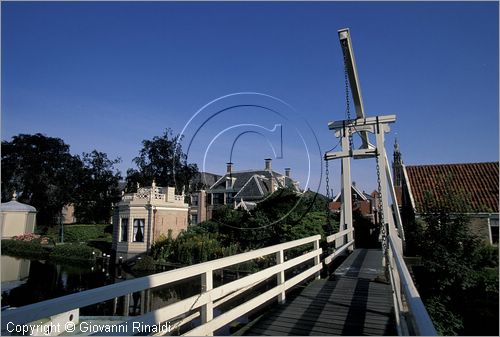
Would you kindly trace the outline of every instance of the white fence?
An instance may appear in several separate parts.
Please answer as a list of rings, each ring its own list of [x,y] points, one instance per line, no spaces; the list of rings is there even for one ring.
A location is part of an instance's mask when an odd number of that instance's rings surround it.
[[[354,240],[349,240],[349,234],[353,232],[353,228],[349,228],[329,236],[326,239],[327,243],[331,244],[333,242],[335,245],[333,253],[328,256],[324,259],[324,263],[327,265],[331,263],[336,257],[343,253],[350,247],[354,244]],[[337,248],[337,243],[342,242],[340,241],[345,241],[338,246]]]
[[[202,286],[199,294],[182,300],[139,316],[130,317],[130,319],[115,326],[116,335],[132,334],[134,321],[150,326],[172,322],[177,327],[201,316],[201,324],[185,334],[190,335],[211,335],[218,329],[240,317],[266,302],[276,299],[281,302],[285,300],[286,290],[312,277],[318,278],[322,267],[320,260],[322,251],[319,242],[321,236],[317,235],[306,238],[190,266],[174,270],[109,285],[33,304],[2,312],[2,335],[8,335],[7,324],[11,326],[27,324],[45,318],[147,289],[163,286],[195,277],[200,277]],[[276,258],[276,264],[247,276],[217,287],[213,289],[213,272],[237,264],[268,256],[274,254]],[[214,318],[214,308],[273,277],[274,274],[278,282],[276,286],[225,312]],[[306,245],[312,245],[312,249],[299,256],[285,261],[286,251],[295,248],[302,247]],[[312,266],[285,280],[285,270],[295,267],[312,260]],[[107,335],[111,333],[101,333]]]
[[[405,262],[397,247],[393,241],[391,235],[387,235],[387,240],[389,247],[386,257],[388,260],[388,270],[393,291],[394,302],[396,319],[399,335],[408,335],[435,336],[437,333],[411,277]]]

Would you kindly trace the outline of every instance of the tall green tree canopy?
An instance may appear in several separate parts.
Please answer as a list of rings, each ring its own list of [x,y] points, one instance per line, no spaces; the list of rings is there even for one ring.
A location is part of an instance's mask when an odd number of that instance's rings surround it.
[[[143,147],[140,152],[138,157],[133,159],[138,169],[129,169],[127,172],[127,190],[132,191],[136,188],[136,184],[145,185],[150,185],[154,178],[158,186],[175,186],[178,194],[189,187],[189,183],[198,171],[197,164],[187,164],[187,155],[182,152],[182,148],[180,142],[182,138],[178,135],[174,136],[172,130],[167,128],[161,137],[156,136],[149,140],[142,140]]]
[[[215,211],[212,220],[203,224],[211,231],[215,231],[227,239],[227,243],[236,242],[244,249],[253,249],[298,239],[317,234],[330,236],[339,225],[326,210],[326,198],[313,192],[308,191],[301,195],[297,194],[293,189],[285,188],[276,191],[265,199],[257,204],[256,208],[249,212],[241,209],[234,209],[230,206],[225,206]]]
[[[13,137],[11,141],[2,141],[2,160],[1,164],[2,174],[2,201],[10,200],[14,191],[18,192],[18,200],[36,207],[37,211],[37,223],[44,225],[52,224],[64,205],[74,201],[75,195],[75,190],[79,183],[77,174],[81,168],[81,161],[69,153],[69,147],[62,139],[49,137],[38,133],[33,135],[21,134]]]
[[[90,223],[105,223],[109,222],[112,210],[112,203],[116,202],[120,200],[120,193],[118,185],[121,178],[120,172],[115,169],[114,165],[120,162],[120,159],[110,160],[105,153],[94,150],[90,153],[83,153],[82,158],[82,167],[79,178],[80,182],[77,191],[77,197],[75,201],[75,214],[79,221]]]

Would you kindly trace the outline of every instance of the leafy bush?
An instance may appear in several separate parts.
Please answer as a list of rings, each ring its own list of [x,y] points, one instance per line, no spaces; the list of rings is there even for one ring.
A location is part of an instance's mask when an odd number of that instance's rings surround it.
[[[102,224],[80,224],[76,225],[64,225],[64,242],[85,242],[90,240],[101,239],[112,240],[112,225]],[[48,233],[55,241],[60,242],[60,227],[54,227],[49,229]]]
[[[467,213],[471,209],[467,194],[451,191],[448,184],[439,187],[445,192],[443,198],[438,200],[429,192],[424,199],[422,221],[415,221],[411,225],[412,231],[407,232],[407,238],[413,241],[413,252],[421,256],[422,266],[414,270],[419,292],[439,333],[443,335],[498,335],[498,248],[485,245],[480,239],[472,234],[469,227],[470,219]]]
[[[185,265],[190,265],[235,254],[239,252],[239,248],[237,244],[232,244],[224,245],[218,233],[209,233],[194,227],[186,232],[181,233],[176,239],[172,239],[171,235],[167,236],[163,236],[153,244],[151,251],[151,255],[154,260],[161,262],[176,262]]]
[[[149,256],[144,256],[137,260],[137,261],[132,268],[133,271],[154,271],[155,269],[155,262],[153,258]]]
[[[151,248],[151,255],[154,260],[161,262],[165,262],[169,261],[174,253],[175,248],[174,245],[174,241],[172,238],[170,231],[168,236],[165,236],[163,233],[157,241],[155,241]]]
[[[103,252],[107,254],[111,254],[112,250],[112,242],[108,240],[104,239],[98,239],[94,240],[90,240],[86,242],[86,244],[87,246],[97,248],[98,250]]]
[[[175,241],[173,258],[178,262],[185,265],[190,265],[216,259],[227,256],[236,254],[239,250],[237,244],[232,244],[225,246],[222,245],[220,241],[217,233],[211,233],[193,234],[186,232],[179,235]]]
[[[94,262],[96,255],[101,255],[101,251],[99,249],[80,244],[62,244],[54,247],[49,257],[51,259],[52,259],[64,262],[64,261],[79,262]]]
[[[24,241],[20,240],[2,240],[1,242],[2,254],[11,256],[28,258],[41,259],[46,259],[48,256],[53,246],[47,245],[41,245],[39,240]]]

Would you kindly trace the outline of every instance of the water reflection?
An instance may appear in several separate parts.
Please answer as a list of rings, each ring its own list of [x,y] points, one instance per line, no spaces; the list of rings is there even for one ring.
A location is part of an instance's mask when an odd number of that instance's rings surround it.
[[[109,265],[105,267],[103,272],[97,264],[95,267],[58,264],[46,261],[19,259],[8,256],[1,256],[2,260],[2,296],[1,303],[2,307],[17,307],[65,295],[114,283],[114,277],[111,277]]]
[[[18,307],[114,283],[122,282],[135,277],[123,270],[121,263],[115,265],[107,259],[98,259],[94,266],[83,266],[60,264],[44,261],[19,259],[7,256],[2,256],[2,297],[1,302],[2,308],[9,307]],[[124,320],[129,316],[139,316],[195,295],[201,294],[201,278],[197,276],[192,278],[151,289],[147,289],[85,307],[79,308],[80,319],[98,316],[113,316],[119,320]],[[227,283],[244,276],[237,273],[232,276],[227,272],[214,275],[214,287]],[[247,300],[267,289],[274,284],[263,283],[262,289],[255,289],[245,296]],[[227,303],[215,309],[215,316],[232,308],[236,303]],[[187,329],[200,323],[198,318],[183,327]],[[226,326],[216,334],[228,335],[230,327]],[[246,322],[248,318],[244,317],[237,322]],[[176,334],[183,333],[179,329]]]
[[[14,257],[6,256],[1,256],[1,285],[3,291],[8,291],[19,286],[25,282],[29,276],[30,264],[30,260],[19,259]]]

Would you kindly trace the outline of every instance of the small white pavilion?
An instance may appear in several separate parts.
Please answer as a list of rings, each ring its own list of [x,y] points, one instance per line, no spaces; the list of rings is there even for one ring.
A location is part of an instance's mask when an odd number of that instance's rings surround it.
[[[0,206],[0,221],[1,235],[2,239],[9,239],[15,236],[27,233],[33,233],[36,222],[36,208],[34,207],[17,201],[17,194],[14,192],[12,200],[6,203],[2,203]]]

